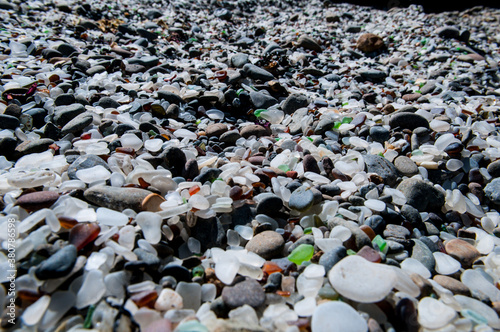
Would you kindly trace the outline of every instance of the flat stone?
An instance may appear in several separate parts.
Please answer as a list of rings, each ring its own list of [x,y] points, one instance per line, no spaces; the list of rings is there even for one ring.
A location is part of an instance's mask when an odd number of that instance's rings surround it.
[[[253,92],[250,92],[250,98],[252,102],[256,109],[266,109],[278,103],[278,100],[271,96],[262,92],[255,91],[251,91]]]
[[[55,108],[54,113],[53,120],[56,125],[61,126],[65,125],[77,116],[85,112],[86,111],[84,106],[78,103],[64,106],[59,106]]]
[[[0,114],[0,129],[15,129],[19,126],[20,122],[18,118],[12,115]]]
[[[247,125],[243,127],[240,131],[240,135],[245,138],[249,138],[251,136],[255,136],[258,138],[264,136],[270,135],[270,130],[260,125]]]
[[[466,268],[472,266],[472,264],[477,258],[481,256],[480,252],[472,245],[464,240],[458,239],[453,239],[445,242],[445,249],[448,254],[459,261],[465,269]]]
[[[84,191],[84,197],[90,202],[97,205],[118,211],[122,211],[125,209],[129,208],[137,212],[143,211],[143,206],[142,204],[145,198],[152,193],[150,191],[138,188],[113,187],[109,186],[94,186]]]
[[[437,29],[436,32],[437,35],[443,38],[449,39],[453,38],[457,38],[460,36],[460,32],[456,27],[450,26],[444,26]]]
[[[241,68],[246,64],[249,62],[249,57],[247,54],[241,53],[237,53],[231,58],[231,62],[233,66],[237,68]]]
[[[242,69],[245,74],[249,77],[255,80],[260,80],[264,82],[266,82],[275,79],[275,77],[270,73],[264,69],[261,68],[255,65],[248,63],[244,65]]]
[[[313,172],[319,174],[321,173],[319,168],[318,163],[314,157],[312,155],[308,154],[309,155],[304,156],[302,163],[303,163],[304,172]]]
[[[61,133],[63,136],[70,133],[77,133],[81,131],[92,123],[93,119],[93,118],[92,114],[88,113],[84,113],[77,116],[66,124],[61,130]]]
[[[267,260],[276,257],[280,257],[284,246],[285,241],[281,235],[273,231],[265,231],[256,235],[246,244],[245,249],[251,252],[255,253],[260,256]]]
[[[408,157],[404,156],[398,156],[394,161],[394,165],[399,172],[403,175],[411,177],[412,176],[418,173],[418,167],[415,162]]]
[[[403,180],[397,187],[396,189],[400,190],[405,196],[407,200],[407,204],[411,205],[417,209],[421,212],[430,209],[440,209],[445,202],[444,194],[437,189],[430,183],[419,179],[409,178]]]
[[[427,245],[426,245],[421,241],[417,239],[413,239],[411,240],[414,244],[414,245],[412,249],[412,253],[411,258],[413,258],[417,260],[425,266],[429,271],[433,272],[435,267],[435,260],[433,254]]]
[[[490,163],[487,168],[488,173],[494,178],[500,177],[500,159],[499,159]]]
[[[180,105],[184,103],[184,100],[178,95],[174,93],[167,91],[161,90],[157,92],[159,100],[160,99],[162,99],[172,104]]]
[[[228,127],[226,124],[220,123],[215,123],[207,126],[207,127],[205,130],[206,135],[209,137],[210,137],[214,136],[219,137],[223,134],[228,131]]]
[[[296,46],[298,47],[302,47],[302,48],[318,52],[322,52],[322,49],[318,42],[313,38],[307,35],[303,34],[298,38]]]
[[[460,281],[451,277],[442,275],[434,275],[433,280],[443,287],[449,290],[454,294],[458,294],[468,296],[470,296],[470,292],[467,286]]]
[[[41,280],[53,279],[63,277],[70,273],[74,266],[77,258],[77,248],[73,245],[69,244],[56,252],[44,261],[36,268],[35,273],[36,277]]]
[[[259,307],[264,303],[266,298],[264,290],[261,286],[257,281],[253,279],[248,278],[244,281],[240,282],[233,286],[226,286],[222,291],[221,295],[224,302],[229,308],[236,308],[240,307],[244,305],[248,305],[255,308]]]
[[[34,211],[39,210],[44,208],[48,208],[54,204],[59,198],[59,193],[55,191],[39,191],[30,193],[21,196],[17,199],[16,204],[29,211]]]
[[[23,142],[17,146],[15,150],[21,154],[22,155],[26,155],[34,153],[41,153],[47,151],[47,150],[54,142],[55,141],[49,138],[39,138],[41,139],[33,140],[28,140]]]

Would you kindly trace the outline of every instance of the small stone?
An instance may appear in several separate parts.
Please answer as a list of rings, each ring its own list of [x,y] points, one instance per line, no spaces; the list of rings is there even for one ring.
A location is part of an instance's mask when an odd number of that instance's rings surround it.
[[[398,156],[394,161],[394,165],[399,172],[403,175],[410,177],[418,173],[418,167],[413,160],[405,156]]]
[[[460,32],[456,27],[450,26],[444,26],[437,29],[436,32],[437,35],[443,38],[449,39],[453,38],[457,38],[460,36]]]
[[[215,123],[207,126],[207,127],[205,130],[206,135],[209,137],[216,136],[218,137],[228,131],[228,128],[226,124],[220,123]]]
[[[369,329],[366,320],[354,309],[349,304],[338,301],[329,301],[321,304],[316,307],[312,315],[311,324],[311,330],[317,332],[322,332],[331,331],[333,326],[340,331],[361,332],[365,332]]]
[[[467,268],[471,266],[475,260],[481,256],[480,252],[472,245],[464,240],[458,239],[453,239],[445,242],[445,249],[448,254],[452,257],[456,259],[461,263],[464,268]]]
[[[428,246],[421,241],[417,239],[411,239],[414,243],[414,245],[412,249],[412,253],[411,258],[413,258],[417,260],[425,266],[429,271],[433,272],[436,264],[435,259],[432,252],[431,251]]]
[[[343,258],[347,256],[347,252],[345,247],[341,245],[339,246],[334,248],[330,250],[325,252],[320,258],[319,260],[319,264],[325,267],[325,271],[330,271],[332,267],[336,264]]]
[[[449,290],[454,294],[458,294],[468,296],[470,296],[470,292],[467,286],[465,285],[460,281],[451,277],[443,275],[434,275],[433,280],[443,287]]]
[[[500,159],[490,163],[487,168],[488,173],[494,178],[500,177]]]
[[[308,98],[304,95],[300,94],[290,94],[285,101],[282,106],[282,109],[285,114],[293,114],[297,109],[305,107],[309,104]]]
[[[460,268],[461,267],[460,262],[459,262],[450,256],[444,253],[440,252],[434,252],[433,254],[435,261],[435,268],[436,272],[442,275],[448,275],[456,273]]]
[[[277,99],[265,93],[257,91],[254,91],[250,92],[250,98],[256,110],[257,109],[266,109],[278,103]]]
[[[266,82],[275,79],[275,77],[270,73],[264,69],[261,68],[255,65],[248,63],[243,66],[243,71],[246,75],[255,80],[260,80],[264,82]]]
[[[254,308],[259,307],[264,304],[266,298],[264,290],[261,286],[257,281],[253,279],[248,278],[244,281],[240,282],[233,286],[226,286],[222,291],[221,295],[224,302],[231,309],[240,307],[244,305],[248,305]]]
[[[258,255],[267,260],[276,257],[280,255],[283,249],[285,242],[281,235],[273,231],[265,231],[256,235],[246,244],[245,249]]]
[[[35,141],[29,140],[25,141],[17,146],[15,150],[21,154],[22,155],[26,155],[34,153],[41,153],[47,151],[47,150],[54,142],[55,141],[49,138],[40,138],[42,139],[33,140]]]
[[[14,116],[4,114],[0,114],[0,129],[15,129],[19,126],[20,122],[18,118]]]
[[[309,155],[304,156],[303,161],[304,172],[313,172],[319,174],[321,173],[317,162],[315,158],[312,155],[308,154]]]
[[[264,194],[264,195],[257,205],[256,210],[257,214],[264,214],[270,216],[277,214],[282,207],[283,206],[283,202],[281,198],[276,195],[272,194]]]
[[[378,142],[382,144],[390,139],[390,133],[388,129],[382,126],[374,126],[370,128],[369,132],[370,136],[373,140],[373,141]]]
[[[157,298],[154,306],[156,310],[163,311],[167,311],[173,309],[183,309],[183,299],[178,293],[171,289],[166,288],[161,290],[161,291]]]
[[[143,211],[142,203],[147,196],[151,194],[151,192],[147,190],[136,188],[128,188],[105,186],[95,186],[85,190],[84,195],[85,199],[99,206],[106,207],[113,210],[122,211],[125,209],[129,208],[137,212]]]
[[[500,204],[500,178],[495,178],[489,183],[488,183],[484,189],[484,193],[486,197],[487,198],[492,202],[496,204]]]
[[[382,38],[379,36],[375,34],[371,33],[366,33],[361,35],[358,39],[356,47],[361,51],[366,53],[373,52],[385,46]]]
[[[289,202],[289,207],[298,211],[302,212],[306,211],[313,205],[314,199],[314,195],[312,191],[303,187],[301,187],[296,190],[292,192]]]
[[[243,137],[248,139],[251,136],[255,136],[258,138],[264,136],[266,136],[270,134],[270,130],[260,125],[246,125],[241,129],[240,134]]]
[[[413,130],[419,127],[429,128],[429,122],[423,117],[417,114],[408,112],[399,112],[392,115],[389,121],[390,128],[394,128],[405,129]]]
[[[241,53],[237,53],[231,57],[231,62],[233,66],[237,68],[241,68],[246,64],[249,62],[249,57],[247,54]]]
[[[59,198],[59,193],[54,191],[40,191],[38,192],[34,192],[22,195],[17,199],[16,204],[29,211],[36,211],[44,208],[48,208],[54,204]]]
[[[35,273],[36,277],[41,280],[53,279],[63,277],[69,274],[73,268],[75,264],[77,257],[77,248],[73,245],[69,244],[56,252],[44,261],[36,268]]]
[[[22,108],[18,105],[14,103],[10,104],[5,108],[5,109],[3,114],[16,117],[17,118],[19,118],[20,117],[22,112]]]
[[[307,35],[301,35],[297,41],[296,47],[302,47],[302,48],[318,52],[322,52],[322,48],[321,47],[316,40],[311,37]]]
[[[440,209],[445,202],[444,194],[437,189],[431,184],[423,180],[412,178],[408,178],[410,179],[405,179],[400,183],[396,189],[402,192],[405,196],[407,200],[407,204],[411,205],[420,211],[425,211],[429,209]]]
[[[364,156],[367,172],[372,173],[376,173],[384,179],[384,182],[390,186],[394,186],[396,184],[397,176],[397,170],[395,166],[385,158],[378,155],[366,155]]]

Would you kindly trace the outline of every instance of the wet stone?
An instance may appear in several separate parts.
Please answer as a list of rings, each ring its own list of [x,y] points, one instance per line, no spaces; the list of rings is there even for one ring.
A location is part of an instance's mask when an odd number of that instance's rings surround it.
[[[408,129],[412,130],[419,127],[429,128],[429,124],[427,120],[423,117],[417,114],[406,112],[399,112],[392,115],[388,124],[392,127],[390,128]]]

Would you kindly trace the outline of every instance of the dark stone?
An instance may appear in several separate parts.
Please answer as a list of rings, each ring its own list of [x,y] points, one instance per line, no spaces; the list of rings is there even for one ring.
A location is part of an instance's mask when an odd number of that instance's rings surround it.
[[[429,124],[427,120],[423,117],[417,114],[408,112],[399,112],[392,115],[390,119],[389,124],[391,128],[408,129],[412,130],[420,127],[429,128]]]
[[[228,286],[224,287],[221,295],[224,302],[229,308],[237,308],[243,306],[245,304],[255,308],[259,307],[265,303],[266,298],[265,293],[260,284],[256,280],[248,278],[244,281],[240,282],[233,286]]]
[[[33,141],[29,140],[22,143],[17,146],[15,150],[22,155],[25,155],[33,153],[39,153],[47,151],[50,145],[54,143],[54,140],[53,140],[49,138],[43,138]]]
[[[170,168],[173,177],[180,176],[182,175],[186,161],[186,157],[184,153],[180,148],[173,146],[168,146],[160,155],[164,157],[167,164]]]
[[[177,94],[167,91],[158,91],[158,98],[161,99],[162,99],[172,104],[180,105],[184,103],[183,99],[179,96]]]
[[[183,177],[187,179],[193,179],[197,177],[200,174],[197,161],[196,159],[191,159],[186,162],[183,172]]]
[[[397,169],[393,164],[383,157],[378,155],[365,155],[364,158],[366,166],[367,172],[371,173],[375,173],[383,178],[385,183],[392,187],[396,184],[397,176]]]
[[[201,182],[202,184],[208,181],[211,182],[215,181],[219,176],[222,172],[222,170],[215,168],[204,168],[202,172],[196,177],[192,180],[195,182]]]
[[[319,260],[319,264],[324,266],[325,267],[325,271],[330,271],[333,266],[337,263],[343,258],[347,256],[347,252],[345,247],[343,246],[338,246],[326,252],[321,256]]]
[[[252,102],[256,109],[266,109],[278,103],[278,100],[277,100],[273,97],[264,93],[255,91],[251,91],[253,92],[250,92],[250,97]]]
[[[243,72],[249,77],[255,80],[260,80],[266,82],[274,79],[274,76],[270,73],[264,69],[261,68],[255,65],[248,63],[243,66]]]
[[[187,282],[191,282],[192,278],[191,272],[186,268],[182,266],[176,265],[167,265],[161,272],[163,276],[171,276],[175,278],[177,282],[181,282],[182,281]]]
[[[317,162],[315,158],[311,155],[309,154],[303,157],[303,164],[304,172],[313,172],[319,174],[321,173]]]
[[[264,195],[261,199],[257,205],[256,210],[257,214],[264,214],[270,216],[276,215],[283,206],[283,202],[281,198],[274,194],[268,193],[270,194],[262,194]]]
[[[18,118],[14,116],[4,114],[0,114],[0,129],[15,129],[19,126],[20,122]]]
[[[212,218],[208,219],[198,218],[195,226],[191,228],[191,236],[195,238],[200,241],[201,247],[201,251],[203,252],[210,248],[215,247],[220,247],[225,239],[225,231],[220,221],[216,218]]]
[[[73,268],[75,264],[77,257],[77,248],[73,245],[70,244],[60,249],[54,254],[49,257],[44,261],[36,268],[35,273],[36,277],[41,280],[53,279],[63,277],[69,274]]]
[[[96,155],[91,154],[87,154],[78,157],[68,168],[67,171],[68,177],[73,180],[73,179],[77,179],[76,174],[77,171],[83,169],[91,168],[95,166],[100,165],[110,171],[108,164],[101,158]]]

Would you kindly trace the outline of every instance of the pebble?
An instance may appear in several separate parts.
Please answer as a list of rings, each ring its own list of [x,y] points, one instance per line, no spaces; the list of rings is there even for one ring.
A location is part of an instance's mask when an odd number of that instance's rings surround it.
[[[413,130],[419,127],[429,128],[429,122],[423,117],[417,114],[408,112],[399,112],[392,115],[389,121],[389,124],[392,129],[398,128],[399,130],[406,129]]]
[[[96,186],[85,190],[84,195],[85,199],[99,206],[105,207],[112,210],[122,211],[126,209],[131,209],[137,212],[143,210],[143,203],[146,198],[147,197],[152,194],[150,191],[137,188],[123,188],[107,186]]]
[[[434,275],[433,280],[443,287],[449,290],[455,294],[468,296],[470,293],[469,289],[461,282],[460,281],[448,276],[442,275]]]
[[[472,245],[464,240],[458,239],[453,239],[445,242],[445,247],[446,253],[452,257],[456,259],[461,263],[463,267],[468,267],[472,266],[473,262],[481,255],[477,249]]]
[[[21,196],[16,200],[16,205],[17,205],[28,211],[34,211],[39,210],[44,208],[48,208],[56,202],[60,196],[58,192],[52,191],[38,191],[36,192],[28,193]]]
[[[77,257],[77,251],[75,245],[67,245],[59,250],[41,263],[37,268],[35,272],[36,277],[40,280],[54,279],[66,276],[73,268],[75,264]]]
[[[270,259],[279,256],[279,255],[283,249],[285,242],[282,236],[277,233],[273,231],[265,231],[256,235],[246,244],[245,249],[258,255],[266,259]]]
[[[371,173],[375,173],[383,178],[384,182],[390,186],[394,186],[396,184],[397,176],[397,169],[393,164],[383,157],[376,155],[366,155],[364,159],[365,159],[366,168],[367,172]]]
[[[408,204],[414,207],[420,211],[424,211],[427,209],[437,209],[441,207],[444,203],[445,199],[443,193],[441,192],[426,181],[412,178],[402,180],[396,189],[402,192],[406,198]]]
[[[484,191],[485,196],[493,203],[496,204],[500,204],[500,179],[496,178],[489,183],[485,186]]]
[[[225,304],[230,308],[236,308],[240,307],[244,305],[248,305],[252,307],[257,308],[264,304],[266,298],[264,291],[261,286],[256,280],[251,279],[247,279],[244,281],[240,282],[233,286],[229,286],[224,288],[222,292],[222,298]]]
[[[442,328],[454,319],[458,315],[454,309],[438,300],[429,297],[425,297],[419,301],[418,306],[418,321],[420,324],[422,326],[429,329],[435,329]]]

